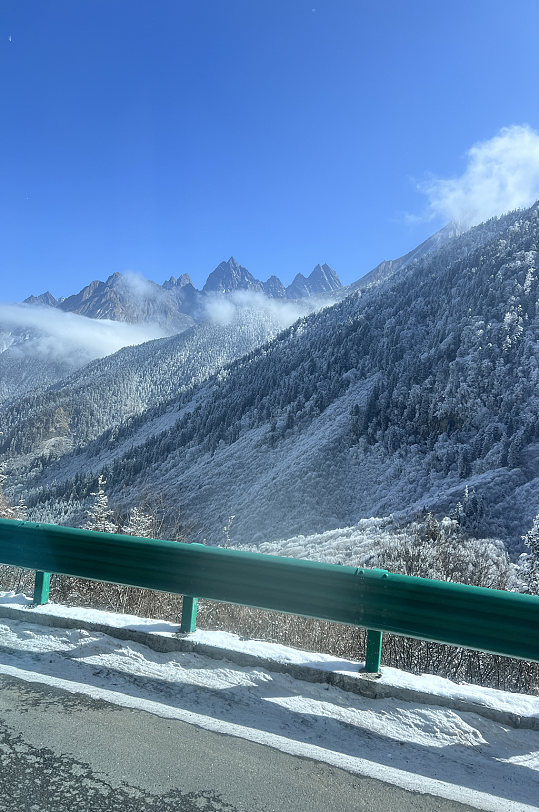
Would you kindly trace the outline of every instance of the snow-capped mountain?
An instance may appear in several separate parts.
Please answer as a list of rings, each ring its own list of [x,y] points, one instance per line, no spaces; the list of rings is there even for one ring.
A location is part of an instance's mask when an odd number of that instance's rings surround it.
[[[84,288],[77,294],[68,297],[57,303],[59,309],[96,319],[108,319],[132,323],[149,322],[158,324],[171,333],[179,333],[193,325],[193,319],[188,315],[179,311],[177,297],[170,291],[155,283],[133,275],[125,276],[118,272],[113,274],[104,282],[94,281]]]
[[[218,312],[178,335],[123,348],[114,354],[91,362],[44,391],[35,391],[4,408],[0,415],[0,446],[10,454],[40,456],[44,454],[50,457],[86,443],[107,429],[116,427],[123,421],[152,407],[158,407],[186,389],[205,380],[232,361],[268,342],[302,313],[309,313],[308,302],[289,310],[273,307],[261,296],[257,298],[229,302],[223,319]]]
[[[254,349],[206,379],[184,389],[56,460],[14,460],[11,483],[20,482],[35,519],[79,521],[100,470],[104,471],[111,500],[123,508],[136,503],[143,493],[159,493],[173,512],[180,508],[193,538],[220,544],[225,526],[232,543],[254,543],[348,526],[364,516],[394,514],[408,518],[423,507],[445,513],[460,508],[475,533],[498,533],[513,545],[530,524],[539,504],[539,412],[538,277],[539,205],[489,221],[463,234],[443,240],[387,278],[319,312],[302,318],[261,348]],[[26,430],[19,430],[14,410],[4,431],[4,452],[17,458]]]
[[[229,293],[240,289],[261,292],[263,291],[262,283],[255,279],[253,275],[245,268],[237,263],[233,256],[227,261],[222,262],[210,273],[202,290],[205,294],[224,293]]]
[[[196,321],[205,318],[205,301],[208,296],[226,295],[239,291],[249,291],[262,294],[270,298],[298,299],[340,291],[342,285],[336,272],[328,265],[317,265],[308,277],[298,274],[291,285],[285,288],[280,279],[273,275],[263,284],[232,257],[227,261],[221,262],[209,275],[201,291],[195,288],[188,273],[176,278],[172,275],[162,286],[133,274],[114,273],[104,282],[95,279],[76,294],[57,300],[49,292],[26,298],[25,304],[44,305],[96,319],[109,319],[131,323],[148,322],[158,324],[170,333],[184,331]]]
[[[302,297],[339,291],[342,287],[339,279],[335,271],[327,264],[322,265],[318,264],[307,278],[301,272],[296,275],[291,285],[286,288],[286,297],[293,299],[303,298]]]
[[[263,285],[263,289],[265,294],[271,298],[276,298],[281,299],[286,297],[286,290],[283,284],[277,276],[273,275],[268,278],[268,279]]]
[[[179,334],[196,324],[212,320],[221,299],[228,301],[225,306],[234,311],[238,302],[228,302],[235,294],[245,293],[280,300],[292,299],[299,300],[297,314],[311,311],[317,303],[306,301],[320,294],[337,293],[343,288],[335,272],[326,265],[316,267],[301,290],[286,289],[276,276],[272,276],[264,283],[257,280],[232,257],[226,262],[221,262],[210,275],[202,290],[197,290],[188,274],[170,278],[160,285],[133,274],[114,273],[105,281],[94,280],[76,294],[58,300],[48,291],[38,296],[29,296],[22,305],[8,305],[8,319],[0,304],[0,403],[13,402],[27,392],[54,384],[92,360],[114,352],[120,346],[139,343],[154,337]],[[64,319],[65,328],[59,327],[53,316],[54,310],[99,322],[110,321],[120,324],[147,325],[148,329],[140,334],[129,332],[124,341],[120,340],[125,331],[116,330],[117,336],[111,341],[101,340],[100,335],[106,332],[103,326],[95,324],[96,339],[91,337],[91,322],[70,323]],[[81,346],[70,340],[80,332],[86,337]],[[256,307],[267,315],[269,310],[260,300]],[[261,340],[273,334],[273,321],[270,317],[269,331]],[[58,330],[63,334],[63,340],[58,341]],[[291,322],[288,314],[282,326]],[[283,316],[275,314],[279,323]]]
[[[264,283],[258,280],[246,269],[238,264],[232,256],[227,262],[223,262],[210,274],[206,283],[203,288],[203,293],[227,293],[238,290],[250,290],[263,293],[272,298],[280,298],[297,299],[340,291],[343,286],[336,272],[327,264],[316,266],[308,277],[298,273],[291,284],[285,288],[278,276],[273,275]]]

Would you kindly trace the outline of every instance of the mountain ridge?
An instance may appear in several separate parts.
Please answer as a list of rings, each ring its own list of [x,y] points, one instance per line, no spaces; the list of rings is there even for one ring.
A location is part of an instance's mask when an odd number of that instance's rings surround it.
[[[327,264],[316,266],[308,277],[298,274],[292,284],[285,288],[278,276],[272,275],[265,283],[258,280],[232,257],[221,263],[209,275],[201,290],[196,289],[189,275],[185,273],[176,278],[172,276],[161,285],[131,274],[125,275],[116,271],[104,281],[94,280],[84,287],[77,293],[57,300],[48,292],[25,299],[25,304],[36,305],[45,305],[92,318],[117,320],[130,322],[153,321],[179,332],[189,327],[193,319],[197,321],[203,316],[205,299],[209,296],[233,294],[239,290],[261,294],[271,298],[292,300],[340,291],[343,287],[337,273]]]

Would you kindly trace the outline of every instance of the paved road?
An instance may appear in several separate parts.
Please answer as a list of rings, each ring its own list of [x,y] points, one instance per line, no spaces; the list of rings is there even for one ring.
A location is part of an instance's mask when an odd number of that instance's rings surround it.
[[[2,676],[0,682],[0,812],[169,812],[353,812],[386,812],[390,810],[422,812],[464,812],[472,808],[428,795],[414,794],[373,779],[355,776],[321,763],[284,754],[265,746],[211,732],[177,721],[68,693],[47,686]]]

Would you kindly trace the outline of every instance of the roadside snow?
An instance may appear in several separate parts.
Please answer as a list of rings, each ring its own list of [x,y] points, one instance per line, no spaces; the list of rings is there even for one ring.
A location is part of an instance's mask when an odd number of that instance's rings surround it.
[[[373,693],[382,694],[384,689],[408,689],[417,694],[432,695],[433,699],[468,703],[530,720],[529,727],[539,728],[539,697],[513,693],[469,684],[458,684],[448,679],[429,674],[415,675],[393,668],[384,666],[381,675],[374,684]],[[193,648],[206,647],[228,652],[231,658],[234,654],[247,655],[263,660],[265,665],[272,662],[281,665],[305,666],[320,671],[343,675],[351,680],[364,678],[362,662],[344,659],[330,654],[305,651],[283,645],[259,640],[245,639],[228,632],[197,629],[194,633],[180,636],[182,641],[194,643]],[[178,641],[178,625],[165,620],[158,620],[80,607],[56,604],[34,605],[32,599],[24,595],[10,592],[0,592],[0,615],[3,606],[21,610],[31,610],[32,614],[84,622],[86,626],[93,625],[114,630],[141,632]]]
[[[221,632],[197,631],[186,640],[229,650],[231,659],[219,659],[188,651],[159,652],[137,642],[115,638],[118,629],[148,632],[161,637],[176,638],[177,626],[169,623],[78,608],[49,605],[30,609],[31,601],[20,594],[0,593],[0,611],[20,613],[21,620],[0,616],[0,673],[31,681],[48,683],[67,690],[191,723],[207,729],[245,738],[290,753],[323,761],[349,771],[388,781],[408,789],[440,795],[486,810],[533,810],[539,798],[539,731],[514,729],[482,716],[432,704],[404,701],[394,696],[372,699],[322,683],[306,682],[261,666],[236,664],[232,660],[237,653],[259,656],[261,660],[304,665],[360,677],[360,664],[321,654],[297,651],[288,647],[246,640]],[[442,696],[485,703],[520,715],[539,716],[539,698],[456,684],[433,676],[416,677],[385,668],[380,682],[430,693],[433,699]],[[80,628],[60,628],[40,624],[53,622],[56,616],[59,624],[67,618],[109,626],[111,634]],[[36,622],[28,622],[29,609]]]

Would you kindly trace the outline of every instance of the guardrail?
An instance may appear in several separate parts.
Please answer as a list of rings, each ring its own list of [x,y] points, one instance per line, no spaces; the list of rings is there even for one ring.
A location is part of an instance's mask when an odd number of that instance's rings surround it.
[[[382,632],[387,632],[539,662],[539,597],[394,574],[381,570],[355,568],[198,545],[117,535],[43,524],[0,519],[0,562],[37,571],[33,598],[37,604],[47,602],[51,573],[153,589],[184,595],[181,631],[195,631],[197,598],[204,598],[360,626],[368,630],[366,672],[379,672]]]

